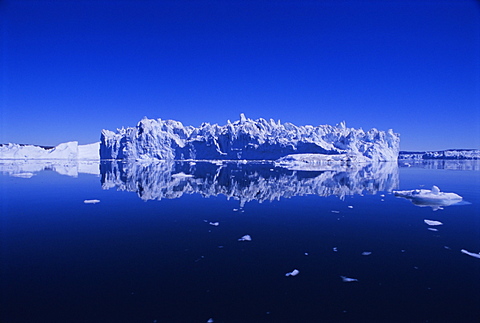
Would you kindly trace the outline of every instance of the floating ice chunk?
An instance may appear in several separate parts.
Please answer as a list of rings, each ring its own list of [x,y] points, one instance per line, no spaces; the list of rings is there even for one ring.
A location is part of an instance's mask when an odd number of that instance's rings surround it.
[[[24,172],[20,173],[15,173],[10,175],[12,176],[22,178],[30,178],[34,176],[36,174],[34,174],[30,172]]]
[[[299,274],[299,270],[295,269],[293,271],[285,274],[285,276],[295,276]]]
[[[338,251],[337,247],[333,247],[333,251],[336,252]]]
[[[304,255],[307,256],[310,254],[307,252],[305,252]]]
[[[432,226],[436,226],[443,225],[443,223],[439,221],[429,220],[425,219],[424,222],[428,225]]]
[[[252,239],[250,235],[246,235],[242,236],[242,237],[237,240],[239,241],[251,241]]]
[[[194,177],[194,175],[188,174],[186,174],[182,172],[174,174],[170,175],[174,178],[185,178]]]
[[[84,203],[87,204],[95,204],[100,202],[101,201],[97,199],[94,199],[90,200],[84,200]]]
[[[436,232],[439,230],[435,228],[428,228],[428,230]]]
[[[383,194],[381,194],[380,197],[382,197],[382,198],[386,196]]]
[[[353,206],[349,205],[348,208],[353,209]]]
[[[213,323],[214,322],[213,318],[211,318],[206,322],[209,323]]]
[[[480,253],[476,254],[478,253],[473,253],[468,251],[464,249],[462,249],[461,252],[470,256],[480,259]]]
[[[425,189],[421,189],[398,191],[394,191],[395,196],[406,198],[411,200],[413,204],[423,207],[425,206],[429,206],[436,210],[440,209],[443,206],[449,206],[461,202],[463,198],[459,195],[454,193],[449,193],[441,192],[437,186],[433,186],[431,190]]]
[[[210,225],[215,226],[219,226],[219,222],[209,222]]]
[[[330,211],[333,213],[340,213],[340,211],[334,210]]]
[[[366,251],[367,252],[362,252],[363,257],[364,256],[367,256],[372,254],[372,252]]]
[[[355,282],[359,280],[354,278],[349,278],[345,276],[339,276],[341,277],[343,282]]]

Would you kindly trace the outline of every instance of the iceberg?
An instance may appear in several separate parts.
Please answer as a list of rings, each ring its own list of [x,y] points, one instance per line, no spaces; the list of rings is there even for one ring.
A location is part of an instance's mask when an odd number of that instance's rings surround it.
[[[299,274],[300,272],[299,270],[295,269],[291,272],[289,272],[284,275],[287,276],[295,276]]]
[[[419,189],[399,191],[392,191],[396,196],[404,198],[409,199],[416,205],[422,207],[429,206],[436,210],[440,209],[443,206],[449,206],[460,202],[464,199],[460,195],[452,193],[441,192],[437,186],[433,186],[431,190],[425,189]]]
[[[250,119],[241,114],[239,120],[232,123],[228,121],[226,125],[203,123],[200,127],[184,126],[180,121],[144,118],[134,127],[123,128],[116,131],[102,130],[100,148],[100,159],[143,160],[147,159],[168,160],[276,160],[292,154],[316,154],[316,158],[321,160],[358,161],[397,161],[399,149],[399,136],[390,129],[386,132],[373,129],[365,132],[361,129],[347,128],[344,122],[334,127],[329,125],[311,126],[299,126],[289,123],[282,124],[271,119],[268,121],[262,118],[255,120]]]
[[[346,277],[347,276],[340,276],[343,282],[357,282],[358,280],[358,279]]]
[[[476,258],[480,259],[480,253],[473,253],[468,251],[464,249],[462,249],[461,252],[468,255],[473,257]]]
[[[80,145],[75,141],[70,142],[62,143],[54,147],[44,147],[32,145],[26,145],[10,143],[4,145],[0,145],[0,159],[18,159],[41,160],[55,160],[59,159],[66,160],[100,160],[100,142],[84,145]]]

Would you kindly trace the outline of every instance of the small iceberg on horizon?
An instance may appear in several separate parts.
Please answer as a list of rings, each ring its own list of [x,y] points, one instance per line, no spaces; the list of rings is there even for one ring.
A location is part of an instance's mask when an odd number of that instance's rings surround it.
[[[397,191],[393,191],[395,196],[405,198],[411,200],[414,205],[422,207],[429,206],[435,211],[439,209],[444,206],[448,206],[456,204],[462,201],[463,197],[455,193],[451,193],[441,192],[439,188],[434,185],[431,190],[425,189],[420,189]]]

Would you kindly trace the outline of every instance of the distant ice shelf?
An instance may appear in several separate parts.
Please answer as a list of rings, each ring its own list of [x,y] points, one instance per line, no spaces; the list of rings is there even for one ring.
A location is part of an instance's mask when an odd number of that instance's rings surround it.
[[[55,160],[59,159],[66,160],[99,160],[100,158],[99,152],[100,148],[100,142],[84,145],[79,145],[75,140],[70,142],[62,143],[57,146],[52,148],[48,148],[32,145],[23,145],[11,143],[9,144],[0,145],[0,159],[18,159],[41,160]]]
[[[456,159],[461,160],[480,160],[480,150],[476,149],[448,149],[450,150],[436,151],[410,152],[406,151],[400,151],[398,158],[400,160],[429,160],[433,159],[454,160]]]
[[[152,159],[161,160],[276,160],[288,155],[301,154],[315,154],[317,159],[325,158],[355,161],[397,161],[400,137],[391,130],[385,132],[373,129],[366,132],[361,129],[347,128],[344,122],[336,126],[325,125],[315,126],[299,126],[289,123],[283,124],[279,121],[260,119],[252,120],[241,114],[240,119],[222,126],[215,124],[204,123],[199,127],[185,126],[179,121],[143,118],[135,127],[117,129],[117,132],[103,130],[101,134],[100,155],[101,159],[146,160]]]

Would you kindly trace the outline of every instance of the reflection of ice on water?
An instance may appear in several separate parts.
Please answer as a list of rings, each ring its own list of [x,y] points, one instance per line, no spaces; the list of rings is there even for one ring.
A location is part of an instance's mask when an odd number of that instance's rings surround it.
[[[0,172],[5,173],[11,176],[27,178],[30,178],[38,172],[47,170],[56,172],[60,174],[75,177],[80,173],[99,175],[100,173],[99,161],[75,160],[35,160],[24,159],[20,160],[0,160]]]
[[[399,182],[397,164],[385,162],[372,164],[359,164],[335,170],[309,171],[301,171],[291,170],[281,167],[272,168],[272,163],[266,162],[249,163],[223,162],[220,166],[210,162],[165,162],[141,163],[101,162],[101,180],[103,189],[107,189],[115,187],[120,190],[136,192],[142,200],[154,200],[178,198],[185,194],[192,194],[196,193],[206,197],[223,195],[240,201],[241,207],[247,202],[255,200],[261,202],[308,195],[327,196],[335,195],[341,198],[350,195],[365,193],[374,194],[380,191],[391,191],[397,187]]]

